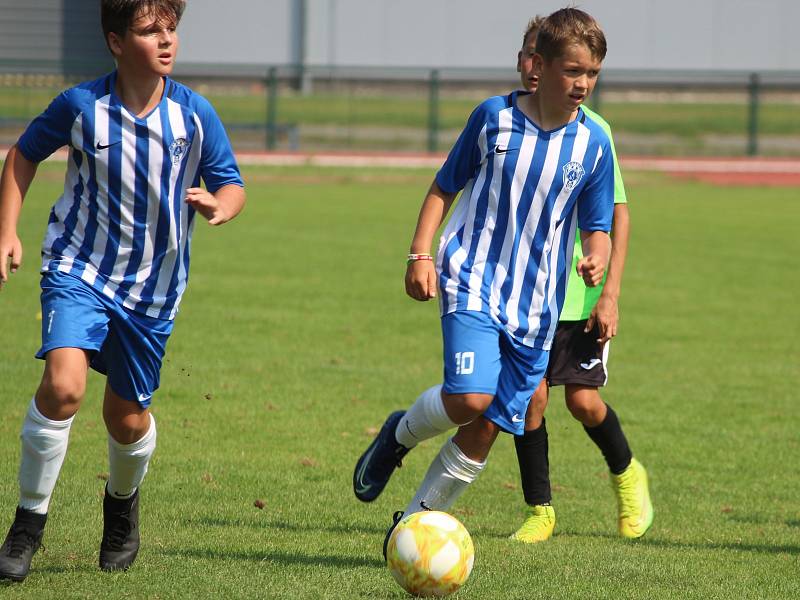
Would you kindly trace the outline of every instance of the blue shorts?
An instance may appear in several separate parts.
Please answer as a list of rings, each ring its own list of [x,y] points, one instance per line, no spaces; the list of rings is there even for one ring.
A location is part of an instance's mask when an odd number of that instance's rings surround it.
[[[507,331],[488,314],[476,311],[452,312],[442,317],[442,324],[444,355],[444,391],[451,394],[480,393],[495,395],[493,401],[483,416],[508,432],[518,435],[523,435],[525,416],[530,398],[538,386],[546,370],[549,357],[548,351],[523,345],[512,337]]]
[[[136,402],[143,408],[149,406],[152,395],[159,386],[161,365],[168,339],[173,327],[173,321],[152,318],[131,311],[97,291],[77,277],[59,271],[43,273],[41,282],[42,328],[42,345],[35,357],[43,359],[50,350],[58,348],[78,348],[92,352],[90,367],[106,376],[111,389],[122,398]]]

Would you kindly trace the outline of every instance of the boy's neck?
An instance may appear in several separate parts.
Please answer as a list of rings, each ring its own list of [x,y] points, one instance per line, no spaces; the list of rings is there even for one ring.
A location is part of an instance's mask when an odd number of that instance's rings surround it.
[[[149,113],[160,103],[163,93],[165,82],[163,77],[157,76],[138,77],[133,74],[118,70],[115,85],[115,93],[127,110],[139,118]]]
[[[541,94],[535,93],[518,96],[517,105],[535,124],[545,131],[551,131],[562,127],[576,118],[577,114],[577,110],[570,112],[566,112],[560,109],[549,106]]]

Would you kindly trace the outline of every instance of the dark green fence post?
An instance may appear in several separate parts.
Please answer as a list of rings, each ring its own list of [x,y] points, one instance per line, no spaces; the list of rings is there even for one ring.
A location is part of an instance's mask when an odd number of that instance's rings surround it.
[[[758,115],[759,107],[760,79],[758,73],[751,73],[748,86],[749,92],[749,107],[748,130],[748,137],[747,154],[755,157],[758,153]]]
[[[438,146],[439,110],[439,71],[434,69],[430,72],[429,81],[429,112],[428,135],[428,151],[432,153],[436,153]]]
[[[278,85],[277,76],[277,67],[271,67],[268,72],[267,79],[266,136],[266,148],[269,150],[274,150],[277,144],[277,89]]]

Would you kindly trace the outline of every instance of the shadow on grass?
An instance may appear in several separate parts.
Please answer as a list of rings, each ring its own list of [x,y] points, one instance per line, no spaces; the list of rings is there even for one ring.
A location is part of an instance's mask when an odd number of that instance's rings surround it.
[[[635,546],[658,548],[693,549],[720,550],[747,552],[762,554],[800,554],[800,545],[790,544],[768,544],[725,542],[716,542],[712,540],[707,540],[695,542],[688,542],[646,537],[636,540],[624,540],[616,535],[600,533],[591,533],[575,531],[564,531],[557,535],[561,535],[579,538],[603,538]]]
[[[159,550],[158,553],[163,555],[206,560],[235,560],[293,566],[298,565],[308,566],[319,565],[338,568],[357,567],[372,567],[382,569],[386,568],[382,560],[374,558],[349,557],[330,555],[307,555],[303,554],[273,551],[260,552],[230,551],[218,551],[210,549],[183,549],[179,550]]]
[[[291,531],[319,531],[349,534],[359,533],[366,534],[385,534],[388,527],[369,527],[354,523],[330,523],[323,526],[316,523],[312,524],[297,523],[269,520],[263,522],[232,518],[228,519],[217,517],[200,517],[185,520],[187,525],[199,525],[209,527],[244,527],[258,529],[277,529]]]

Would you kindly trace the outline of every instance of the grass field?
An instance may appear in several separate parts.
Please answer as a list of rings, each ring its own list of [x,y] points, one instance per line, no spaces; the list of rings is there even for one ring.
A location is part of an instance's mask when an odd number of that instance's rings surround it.
[[[410,454],[382,497],[370,506],[358,503],[350,490],[353,464],[389,411],[403,407],[442,376],[437,307],[408,300],[403,292],[404,257],[430,171],[267,169],[245,170],[250,202],[239,220],[216,230],[199,223],[195,233],[191,282],[168,351],[154,410],[159,430],[158,448],[142,491],[142,550],[131,572],[109,575],[96,569],[107,446],[100,410],[102,378],[92,375],[85,403],[74,424],[67,458],[53,501],[44,546],[26,583],[0,587],[3,598],[405,598],[382,563],[380,547],[393,511],[404,507],[443,439],[429,441]],[[623,293],[621,326],[611,354],[611,380],[603,396],[618,411],[635,454],[649,469],[657,518],[646,538],[632,544],[616,537],[614,499],[600,454],[568,414],[556,388],[548,414],[557,526],[553,540],[531,548],[506,540],[523,515],[513,443],[506,435],[499,438],[484,472],[453,510],[472,533],[477,552],[474,573],[457,598],[770,599],[800,597],[800,450],[796,385],[800,378],[795,307],[798,288],[792,270],[800,212],[796,189],[718,188],[631,173],[627,176],[633,231]],[[49,206],[60,191],[63,165],[44,165],[28,197],[20,226],[27,262],[0,295],[0,457],[0,529],[8,528],[15,505],[19,426],[42,367],[34,358],[39,336],[37,258]]]

